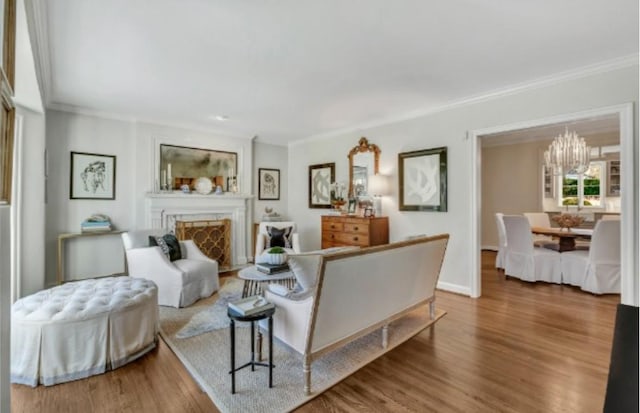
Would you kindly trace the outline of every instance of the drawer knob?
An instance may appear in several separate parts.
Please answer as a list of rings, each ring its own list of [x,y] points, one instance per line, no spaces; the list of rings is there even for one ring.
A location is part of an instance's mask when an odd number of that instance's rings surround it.
[[[354,226],[354,230],[357,231],[358,229],[357,225],[355,228]]]
[[[331,234],[331,238],[334,239],[335,237],[335,235],[333,234]]]
[[[331,225],[332,230],[334,228],[336,227],[333,225]]]
[[[358,237],[354,237],[353,239],[354,241],[358,241]]]

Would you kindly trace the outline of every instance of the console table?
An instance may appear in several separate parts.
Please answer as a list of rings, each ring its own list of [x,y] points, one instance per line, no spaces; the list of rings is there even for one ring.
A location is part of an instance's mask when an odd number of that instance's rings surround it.
[[[112,230],[114,231],[94,232],[68,233],[63,233],[58,235],[57,263],[57,283],[61,284],[65,281],[64,272],[64,251],[65,241],[70,239],[86,237],[102,236],[111,235],[117,235],[126,232],[126,230]],[[126,261],[125,263],[125,273],[126,271]]]

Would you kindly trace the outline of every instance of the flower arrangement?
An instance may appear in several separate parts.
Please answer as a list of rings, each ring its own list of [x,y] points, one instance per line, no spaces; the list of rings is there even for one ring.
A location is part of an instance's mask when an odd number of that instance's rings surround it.
[[[331,203],[336,210],[340,210],[347,202],[346,197],[346,184],[342,182],[334,182],[330,185],[331,193]]]
[[[343,182],[334,182],[330,184],[331,195],[331,199],[333,200],[344,201],[346,196],[346,184]]]
[[[584,217],[567,213],[561,213],[563,214],[556,215],[551,218],[554,221],[563,229],[565,228],[568,230],[571,228],[576,227],[580,225],[584,222]]]

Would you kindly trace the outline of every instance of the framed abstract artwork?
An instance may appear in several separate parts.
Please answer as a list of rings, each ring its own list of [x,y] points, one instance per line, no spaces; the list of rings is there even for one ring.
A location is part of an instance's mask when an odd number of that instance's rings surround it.
[[[259,168],[258,191],[258,200],[280,200],[280,169],[275,169]]]
[[[112,155],[108,155],[78,152],[71,152],[70,183],[70,199],[115,200],[116,157]]]
[[[447,212],[447,147],[438,148],[408,152],[398,154],[399,188],[399,211],[430,211]]]
[[[335,179],[335,163],[328,163],[324,164],[309,165],[309,191],[308,196],[309,204],[309,208],[331,208],[331,185]]]

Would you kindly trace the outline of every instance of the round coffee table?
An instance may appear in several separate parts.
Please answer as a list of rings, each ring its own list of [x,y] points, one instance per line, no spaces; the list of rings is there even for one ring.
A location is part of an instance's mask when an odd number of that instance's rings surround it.
[[[283,285],[290,289],[294,287],[296,280],[294,274],[290,271],[282,272],[270,275],[264,273],[260,271],[254,266],[251,266],[238,271],[238,277],[244,280],[242,298],[254,295],[262,295],[264,286],[266,284],[273,283]]]

